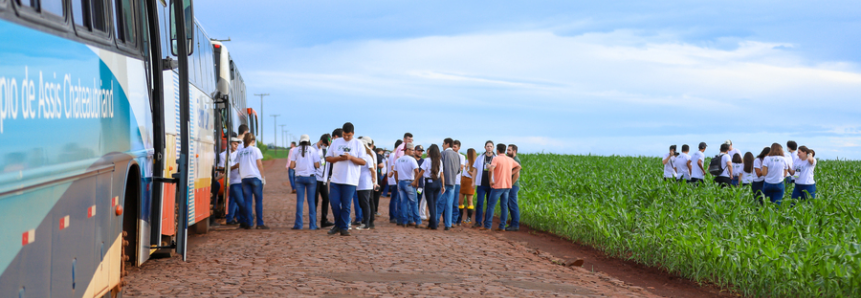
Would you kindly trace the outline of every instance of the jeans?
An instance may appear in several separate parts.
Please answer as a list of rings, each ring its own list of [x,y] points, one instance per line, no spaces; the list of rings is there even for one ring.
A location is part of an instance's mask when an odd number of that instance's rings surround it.
[[[370,212],[374,213],[378,213],[380,196],[381,196],[382,192],[382,187],[380,187],[380,190],[377,190],[373,191],[372,196],[373,207],[371,211]]]
[[[257,178],[242,178],[243,197],[246,207],[248,219],[247,223],[250,227],[253,221],[253,217],[251,213],[252,207],[252,194],[253,196],[254,208],[256,215],[257,226],[263,226],[264,223],[262,215],[263,211],[262,201],[263,199],[262,195],[263,185],[261,180]]]
[[[451,202],[452,204],[452,220],[451,218],[452,223],[455,223],[460,224],[462,219],[460,218],[459,205],[460,192],[461,184],[460,186],[459,184],[454,186],[454,192],[451,194],[452,198]]]
[[[795,187],[792,192],[792,199],[815,199],[816,189],[816,185],[814,184],[807,185],[799,184],[795,184]]]
[[[374,217],[373,211],[374,205],[372,198],[374,190],[362,190],[356,191],[359,199],[359,203],[363,212],[365,216],[362,222],[366,228],[373,225]]]
[[[475,221],[476,225],[480,225],[484,221],[483,214],[484,208],[483,208],[485,200],[489,201],[491,191],[490,187],[486,187],[478,186],[477,188],[476,195],[474,201],[476,209],[475,216]],[[492,210],[487,211],[492,214],[494,210],[490,209]]]
[[[291,189],[296,190],[295,182],[296,182],[295,170],[293,169],[288,169],[288,172],[289,182],[291,186]]]
[[[328,188],[322,181],[317,181],[316,191],[315,198],[315,205],[320,206],[321,210],[320,222],[324,223],[328,221],[329,205],[330,207],[329,197],[329,193]],[[318,198],[322,198],[322,203],[318,202]]]
[[[739,176],[733,176],[732,180],[731,181],[731,185],[734,186],[738,186],[740,182]]]
[[[770,198],[770,202],[780,205],[785,191],[785,187],[783,183],[772,184],[765,182],[763,189],[763,193],[765,197]]]
[[[419,215],[418,204],[416,189],[411,185],[413,181],[411,180],[402,180],[398,182],[398,193],[400,205],[400,210],[398,220],[398,224],[404,224],[413,223],[420,225],[421,223],[421,219]]]
[[[423,192],[427,202],[427,207],[429,215],[429,228],[438,228],[439,224],[440,206],[440,201],[441,192],[442,188],[431,185],[426,183],[425,187]]]
[[[309,212],[309,227],[312,231],[318,228],[316,220],[316,213],[315,196],[317,183],[315,176],[310,176],[306,177],[302,176],[298,176],[296,179],[297,201],[295,218],[294,229],[301,229],[303,225],[303,197],[307,197],[308,208]]]
[[[436,215],[436,219],[439,219],[442,214],[444,226],[450,228],[452,225],[453,220],[456,216],[455,211],[459,209],[455,206],[452,210],[452,202],[454,198],[455,193],[454,192],[455,187],[452,185],[444,185],[445,192],[440,195],[437,200],[437,205],[436,209],[438,214]]]
[[[500,230],[504,229],[504,226],[507,220],[508,212],[508,199],[510,188],[503,189],[491,189],[490,193],[490,197],[485,214],[484,223],[484,227],[491,230],[493,216],[497,201],[499,201],[501,210],[500,221]]]
[[[363,211],[361,207],[359,198],[357,190],[353,195],[352,199],[353,199],[354,210],[355,214],[355,222],[363,222],[364,220]]]
[[[249,224],[245,202],[243,195],[242,182],[230,184],[229,189],[229,209],[227,217],[227,222],[233,221],[237,221],[241,223]]]
[[[395,185],[391,185],[387,187],[390,189],[391,195],[389,207],[389,214],[390,222],[393,218],[396,222],[400,217],[400,203],[397,190]]]
[[[347,231],[350,225],[350,206],[353,194],[356,193],[356,186],[352,185],[334,183],[330,183],[330,201],[333,215],[335,218],[335,226],[342,231]]]
[[[714,182],[718,184],[719,184],[720,187],[724,188],[732,185],[732,180],[730,177],[718,176],[714,178]]]
[[[755,181],[751,183],[751,189],[756,200],[758,202],[762,205],[763,201],[762,197],[763,195],[762,191],[764,186],[764,181]]]
[[[508,227],[514,227],[519,228],[520,224],[520,212],[519,208],[518,199],[519,185],[513,185],[509,192],[508,199],[508,204],[509,210],[511,214],[511,221]]]

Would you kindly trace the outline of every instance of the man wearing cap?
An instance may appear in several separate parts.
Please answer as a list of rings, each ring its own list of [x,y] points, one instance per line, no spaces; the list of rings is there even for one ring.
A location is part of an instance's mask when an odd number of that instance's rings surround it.
[[[731,160],[733,158],[735,154],[743,155],[742,154],[739,149],[734,148],[732,141],[728,139],[724,142],[729,146],[729,150],[727,153]]]
[[[229,193],[228,200],[228,212],[226,218],[227,224],[231,225],[236,224],[241,224],[242,228],[246,228],[246,213],[242,189],[242,182],[240,177],[238,168],[231,169],[228,175],[228,189]],[[227,158],[227,151],[221,153],[219,166],[223,168],[225,163],[230,165],[231,168],[237,164],[237,150],[239,145],[242,141],[236,137],[230,139],[230,149],[229,164]]]
[[[419,201],[418,205],[420,218],[423,220],[428,220],[427,203],[423,192],[424,186],[424,179],[419,179],[418,186],[416,190],[417,200]],[[422,156],[424,152],[423,145],[415,145],[413,152],[413,156],[420,168],[425,160]]]
[[[704,179],[705,171],[703,167],[705,158],[704,150],[705,151],[708,145],[704,142],[700,142],[698,148],[699,150],[691,155],[687,165],[691,170],[691,176],[690,183],[697,185]]]

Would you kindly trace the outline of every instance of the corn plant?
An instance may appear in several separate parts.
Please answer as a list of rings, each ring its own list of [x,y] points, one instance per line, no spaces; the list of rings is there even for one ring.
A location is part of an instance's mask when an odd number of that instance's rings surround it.
[[[665,269],[698,282],[710,282],[748,296],[779,297],[861,297],[861,169],[861,161],[821,161],[816,168],[817,198],[812,200],[793,202],[788,194],[781,206],[768,203],[763,207],[755,200],[749,188],[720,188],[708,178],[704,186],[696,187],[680,183],[663,181],[660,159],[647,157],[586,156],[544,154],[525,154],[521,156],[524,168],[521,179],[520,204],[523,223],[602,250],[610,255]]]

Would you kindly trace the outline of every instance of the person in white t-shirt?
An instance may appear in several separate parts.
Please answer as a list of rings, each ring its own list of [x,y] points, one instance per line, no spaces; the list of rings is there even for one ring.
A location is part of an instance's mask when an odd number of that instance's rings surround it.
[[[362,168],[366,163],[364,159],[365,154],[364,145],[358,140],[354,138],[354,127],[352,123],[348,122],[343,125],[342,130],[343,138],[334,140],[327,153],[326,162],[334,164],[331,170],[330,191],[330,202],[332,206],[332,211],[336,221],[334,227],[329,232],[330,236],[338,233],[342,236],[350,236],[349,228],[351,223],[350,220],[350,206],[352,202],[352,198],[359,183],[360,173]]]
[[[243,197],[247,210],[252,210],[252,196],[255,207],[257,229],[270,229],[264,224],[263,217],[263,208],[262,204],[263,198],[262,193],[265,182],[265,176],[262,161],[263,157],[262,153],[256,145],[256,139],[253,134],[249,133],[244,136],[244,148],[237,153],[239,173],[242,179],[243,191]],[[250,215],[246,228],[250,228],[252,220]]]
[[[389,223],[398,223],[398,219],[400,218],[402,210],[399,208],[402,204],[399,197],[398,182],[394,175],[394,169],[396,162],[396,160],[394,152],[390,152],[388,156],[387,162],[388,166],[387,183],[391,194],[389,208]],[[402,143],[401,139],[395,142],[395,148],[399,147]]]
[[[367,163],[361,167],[359,183],[357,189],[358,204],[362,215],[361,221],[356,229],[359,230],[374,229],[375,211],[374,213],[375,203],[373,199],[374,193],[379,187],[377,180],[377,168],[376,155],[371,148],[373,141],[370,137],[362,136],[358,138],[362,143],[366,154],[363,158]]]
[[[289,168],[295,172],[295,184],[297,196],[294,230],[301,230],[303,225],[303,197],[307,197],[308,208],[309,212],[309,226],[310,230],[316,230],[318,227],[316,221],[316,205],[315,198],[317,182],[316,179],[316,169],[320,167],[320,157],[317,151],[310,145],[310,137],[306,134],[300,135],[300,142],[299,146],[294,148],[290,155]]]
[[[792,140],[788,140],[786,145],[786,149],[784,153],[784,157],[788,160],[786,161],[790,169],[794,169],[794,162],[800,159],[797,154],[797,150],[798,146],[796,142]],[[795,181],[796,177],[788,172],[784,180],[786,188],[792,187],[792,185]]]
[[[729,149],[727,153],[731,158],[733,158],[735,154],[739,154],[741,157],[741,151],[735,148],[732,141],[728,139],[724,142],[729,146]]]
[[[714,178],[714,182],[718,183],[722,188],[725,187],[731,186],[732,180],[731,176],[734,176],[733,169],[732,160],[728,154],[729,148],[729,144],[722,144],[720,147],[720,153],[718,157],[721,159],[720,164],[723,169],[720,175]]]
[[[317,183],[316,187],[315,201],[315,205],[319,207],[321,212],[320,221],[320,227],[323,228],[334,226],[334,224],[328,220],[328,216],[330,207],[329,196],[329,191],[326,182],[328,175],[328,165],[325,160],[326,151],[331,142],[331,135],[327,133],[322,135],[318,141],[314,146],[314,149],[320,158],[320,167],[317,168],[315,172],[315,179]]]
[[[751,187],[754,196],[758,202],[762,205],[764,204],[762,190],[764,186],[765,175],[762,171],[762,165],[764,160],[768,155],[770,151],[770,147],[764,147],[760,154],[755,157],[753,165],[755,174]]]
[[[419,167],[416,159],[412,156],[414,147],[410,142],[404,145],[404,155],[397,159],[394,164],[394,175],[398,183],[398,200],[400,204],[397,222],[398,226],[414,226],[418,227],[421,223],[419,212],[416,189],[411,183],[417,178]]]
[[[743,160],[741,154],[737,153],[735,155],[731,155],[732,159],[732,171],[733,175],[731,183],[732,183],[732,186],[738,186],[740,183],[744,165]]]
[[[437,210],[439,208],[438,201],[446,190],[443,186],[445,181],[443,165],[439,148],[435,143],[428,148],[427,157],[421,165],[416,179],[412,183],[412,187],[418,187],[419,179],[424,179],[424,195],[427,202],[427,206],[429,214],[429,223],[427,229],[438,230],[440,214],[441,212]],[[449,229],[450,227],[445,228]]]
[[[678,181],[689,181],[691,176],[691,170],[688,166],[689,162],[691,158],[688,154],[690,148],[688,144],[684,144],[681,149],[683,149],[681,153],[675,157],[673,164],[674,169],[677,174]]]
[[[695,152],[691,155],[687,165],[691,170],[690,183],[697,185],[704,179],[705,171],[703,167],[705,158],[704,152],[708,145],[704,142],[700,142],[698,148],[699,150]]]
[[[814,177],[814,173],[817,162],[815,158],[815,151],[804,146],[798,147],[797,155],[798,159],[794,163],[794,167],[791,171],[796,178],[794,188],[792,194],[792,199],[815,199],[816,191],[816,187]]]
[[[291,193],[296,193],[295,178],[295,170],[291,168],[290,169],[288,164],[288,173],[289,181],[291,188]],[[288,153],[288,161],[293,159],[293,157],[295,153],[294,149],[297,147],[296,142],[291,142],[290,147]]]
[[[229,172],[228,184],[229,194],[228,212],[226,222],[228,225],[239,224],[245,224],[247,221],[245,217],[245,203],[243,199],[242,182],[238,169],[238,167],[234,169],[232,167],[237,164],[238,148],[242,140],[235,137],[230,139]],[[226,152],[227,151],[221,153],[219,167],[225,168],[224,164],[228,162]]]
[[[663,177],[665,181],[672,181],[676,177],[676,173],[673,164],[677,154],[676,153],[677,145],[671,145],[668,153],[664,154],[662,158],[663,170]]]
[[[742,166],[739,172],[741,173],[740,182],[743,187],[746,187],[751,185],[756,177],[756,173],[754,167],[755,159],[754,155],[750,152],[746,152],[742,160]]]
[[[460,194],[463,172],[464,168],[466,165],[466,157],[462,154],[458,153],[462,143],[458,140],[454,140],[452,148],[458,154],[460,161],[460,172],[456,175],[454,192],[450,195],[453,196],[452,205],[452,223],[453,223],[459,226],[462,221],[462,212],[458,212],[461,199]]]
[[[781,145],[775,142],[771,147],[769,154],[764,160],[762,166],[762,172],[765,177],[765,181],[763,189],[763,194],[770,199],[771,202],[780,205],[785,191],[784,179],[788,172],[789,166],[784,155],[783,149]]]

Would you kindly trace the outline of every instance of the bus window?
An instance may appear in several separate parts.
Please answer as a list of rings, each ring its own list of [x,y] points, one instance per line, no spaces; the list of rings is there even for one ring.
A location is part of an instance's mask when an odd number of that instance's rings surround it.
[[[105,12],[105,0],[89,0],[91,4],[90,14],[91,20],[92,30],[96,30],[104,32],[108,31],[107,30],[107,23]]]
[[[108,21],[106,15],[105,0],[72,0],[72,6],[74,23],[80,26],[82,26],[91,31],[94,30],[105,32],[107,31],[107,27]]]
[[[85,23],[84,12],[84,5],[83,0],[72,0],[72,7],[73,15],[72,13],[73,19],[75,24],[81,26],[87,26],[87,23]]]
[[[51,13],[57,16],[64,16],[63,0],[42,0],[40,4],[42,11]],[[25,1],[26,2],[30,2],[32,6],[33,1],[35,0]]]
[[[185,24],[186,34],[188,45],[187,49],[190,56],[193,52],[194,48],[194,28],[195,26],[193,20],[193,8],[190,0],[182,0],[183,11]],[[177,50],[176,45],[177,35],[175,25],[175,19],[174,0],[172,0],[169,7],[170,11],[170,23],[169,23],[171,35],[171,47],[173,55],[177,55]]]
[[[134,5],[132,5],[131,0],[114,0],[115,14],[115,30],[117,39],[126,43],[133,45],[136,39],[135,32]]]

